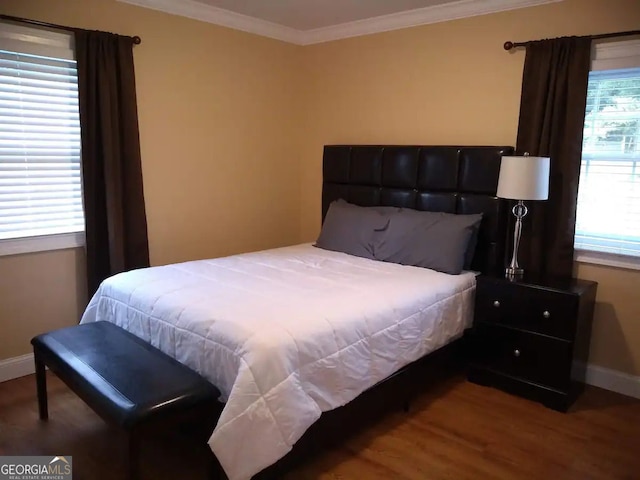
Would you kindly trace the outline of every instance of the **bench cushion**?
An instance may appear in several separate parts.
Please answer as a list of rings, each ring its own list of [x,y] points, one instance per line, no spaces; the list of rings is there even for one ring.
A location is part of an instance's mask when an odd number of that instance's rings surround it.
[[[212,410],[216,408],[219,390],[198,374],[134,335],[109,322],[100,321],[59,330],[40,335],[32,339],[35,354],[98,413],[106,420],[128,429],[153,417],[198,406],[210,402]]]

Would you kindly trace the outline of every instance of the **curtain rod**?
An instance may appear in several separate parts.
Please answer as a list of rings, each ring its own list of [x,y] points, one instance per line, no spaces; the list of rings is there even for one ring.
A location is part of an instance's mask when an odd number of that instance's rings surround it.
[[[21,23],[38,26],[51,28],[61,30],[72,32],[84,31],[88,31],[87,30],[79,28],[64,26],[56,24],[35,20],[19,17],[12,16],[8,15],[0,14],[0,20],[6,20]],[[126,37],[131,39],[133,43],[137,45],[141,43],[141,38],[138,36],[131,37]]]
[[[610,38],[636,35],[640,35],[640,30],[633,30],[631,31],[619,32],[602,34],[586,36],[582,38],[589,38],[593,40]],[[520,42],[514,42],[508,41],[503,44],[505,50],[509,50],[520,47],[525,47],[534,41]]]

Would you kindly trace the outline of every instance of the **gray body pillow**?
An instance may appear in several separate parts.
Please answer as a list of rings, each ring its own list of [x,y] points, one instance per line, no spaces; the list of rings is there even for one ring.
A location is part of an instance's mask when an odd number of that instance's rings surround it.
[[[391,217],[389,225],[375,244],[374,258],[378,260],[433,269],[444,273],[459,274],[471,261],[475,247],[469,248],[472,237],[476,236],[482,219],[482,214],[460,215],[437,212],[419,211],[408,209],[403,209]]]
[[[458,215],[439,212],[432,212],[393,207],[362,207],[350,204],[343,200],[336,200],[330,204],[320,235],[317,240],[315,246],[328,250],[341,252],[364,258],[427,268],[450,274],[458,274],[464,269],[469,268],[473,256],[482,214]]]

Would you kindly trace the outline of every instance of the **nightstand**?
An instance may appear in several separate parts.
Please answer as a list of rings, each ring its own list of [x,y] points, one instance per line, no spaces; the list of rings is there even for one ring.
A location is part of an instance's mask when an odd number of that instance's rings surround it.
[[[570,278],[538,278],[526,275],[522,280],[512,281],[503,277],[481,275],[477,279],[474,325],[470,336],[472,352],[468,377],[470,381],[498,388],[540,402],[553,409],[566,411],[583,388],[585,368],[588,357],[593,313],[597,283],[589,281]],[[581,368],[572,368],[575,361]]]

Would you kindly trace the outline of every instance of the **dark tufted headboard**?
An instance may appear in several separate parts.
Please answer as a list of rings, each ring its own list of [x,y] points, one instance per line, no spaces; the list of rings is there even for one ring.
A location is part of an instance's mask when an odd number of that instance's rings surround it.
[[[485,273],[498,273],[504,269],[507,220],[507,201],[495,197],[502,155],[511,155],[514,148],[505,146],[396,146],[330,145],[324,147],[323,166],[322,215],[323,221],[331,201],[341,198],[351,203],[366,206],[384,205],[461,214],[484,213],[472,268]]]

